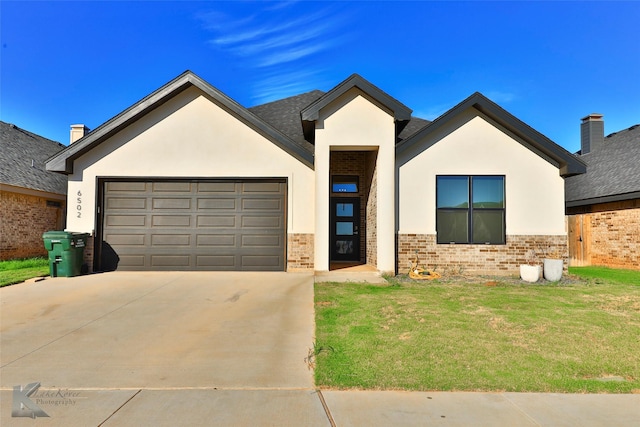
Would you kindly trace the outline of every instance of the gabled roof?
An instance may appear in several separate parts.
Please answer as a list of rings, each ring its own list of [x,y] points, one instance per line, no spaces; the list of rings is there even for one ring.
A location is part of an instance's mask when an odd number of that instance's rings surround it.
[[[345,93],[355,87],[359,89],[367,95],[391,111],[397,124],[398,134],[411,119],[412,110],[365,79],[357,74],[353,74],[328,92],[309,105],[300,112],[300,116],[303,122],[304,135],[307,141],[313,142],[315,127],[314,122],[318,120],[320,111],[325,107]]]
[[[565,194],[567,207],[571,207],[640,198],[640,124],[607,136],[602,143],[591,147],[591,151],[587,154],[578,157],[587,165],[587,173],[583,175],[572,177],[565,181]]]
[[[47,161],[47,170],[68,174],[73,172],[73,161],[143,116],[189,88],[196,87],[221,106],[278,146],[308,166],[313,168],[313,156],[303,145],[296,142],[230,98],[190,71],[185,72],[151,94],[103,124]]]
[[[0,121],[0,184],[4,184],[63,195],[67,193],[67,180],[65,176],[45,171],[45,161],[65,148],[65,146],[61,144],[20,128],[14,125]]]
[[[478,92],[476,92],[466,99],[396,146],[396,153],[400,154],[421,141],[426,137],[444,126],[457,116],[470,108],[474,108],[492,120],[519,137],[523,145],[559,168],[561,176],[565,177],[585,173],[586,169],[585,163],[545,136],[535,130]]]

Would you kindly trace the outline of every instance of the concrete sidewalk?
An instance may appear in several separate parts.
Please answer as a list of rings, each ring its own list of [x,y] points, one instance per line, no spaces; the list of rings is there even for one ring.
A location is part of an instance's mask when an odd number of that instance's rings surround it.
[[[593,395],[368,391],[315,391],[313,377],[304,360],[314,340],[313,275],[301,273],[112,273],[70,278],[60,278],[0,288],[0,426],[256,426],[588,426],[640,426],[640,395]],[[21,402],[26,416],[36,407],[45,413],[36,419],[12,416],[13,409],[21,410]],[[39,387],[27,395],[26,386],[39,383]]]
[[[530,426],[631,427],[640,425],[640,395],[593,395],[514,393],[474,393],[371,391],[328,391],[280,389],[243,390],[235,389],[185,389],[74,390],[50,390],[50,396],[34,400],[47,412],[48,418],[16,418],[10,416],[12,391],[2,389],[0,426],[109,426],[136,427],[144,425],[165,426],[364,426],[372,427],[381,426]],[[67,394],[66,398],[56,397],[56,393]]]

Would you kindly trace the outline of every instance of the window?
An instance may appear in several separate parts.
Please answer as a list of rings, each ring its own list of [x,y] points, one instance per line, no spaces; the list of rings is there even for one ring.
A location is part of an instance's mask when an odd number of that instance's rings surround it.
[[[436,219],[437,243],[505,244],[505,176],[436,176],[436,183],[437,212]]]
[[[332,176],[332,192],[337,193],[358,193],[358,176]]]

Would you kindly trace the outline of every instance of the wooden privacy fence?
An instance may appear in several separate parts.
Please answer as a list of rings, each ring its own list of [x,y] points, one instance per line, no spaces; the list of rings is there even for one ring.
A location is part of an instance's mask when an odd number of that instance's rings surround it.
[[[567,216],[568,226],[569,256],[569,266],[586,266],[591,265],[591,222],[588,214],[577,214]]]

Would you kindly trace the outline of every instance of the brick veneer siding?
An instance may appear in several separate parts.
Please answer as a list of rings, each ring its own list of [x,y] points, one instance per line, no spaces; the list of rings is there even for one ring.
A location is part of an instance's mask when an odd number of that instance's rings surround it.
[[[48,252],[44,248],[42,235],[45,231],[60,230],[64,228],[64,202],[45,197],[2,191],[0,195],[0,259],[4,260],[40,256],[47,256]],[[48,199],[61,204],[61,207],[47,206]]]
[[[621,202],[617,202],[572,209],[573,212],[586,211],[581,219],[583,223],[588,224],[589,235],[585,237],[584,241],[589,246],[584,249],[588,261],[583,265],[598,265],[619,268],[633,269],[640,270],[640,199]]]
[[[558,252],[565,261],[565,270],[568,253],[567,236],[534,236],[506,235],[506,245],[437,245],[436,240],[436,235],[414,234],[398,234],[398,253],[397,258],[399,274],[405,274],[409,271],[410,262],[415,259],[416,249],[420,265],[440,272],[459,273],[515,275],[519,274],[519,266],[525,263],[528,251],[534,250],[540,259],[541,264],[545,251],[549,253]]]
[[[640,208],[605,212],[601,212],[589,214],[591,225],[591,264],[596,265],[602,265],[617,268],[627,268],[640,270]]]
[[[314,234],[292,233],[287,236],[287,271],[304,270],[314,270]]]
[[[377,201],[377,171],[375,167],[376,163],[374,158],[369,164],[370,168],[372,168],[371,177],[371,184],[369,190],[369,194],[367,199],[366,212],[366,264],[373,266],[377,266],[377,212],[378,208]]]

